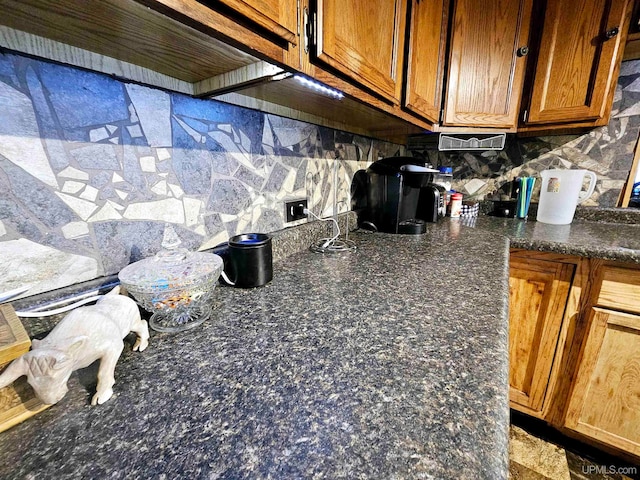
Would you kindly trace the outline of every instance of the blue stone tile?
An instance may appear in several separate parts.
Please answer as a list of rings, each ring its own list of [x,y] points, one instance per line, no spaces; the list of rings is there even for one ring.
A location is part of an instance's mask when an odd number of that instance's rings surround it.
[[[0,170],[7,176],[10,187],[11,193],[23,203],[25,208],[29,210],[33,218],[35,218],[47,227],[52,228],[60,227],[72,221],[78,220],[76,214],[61,200],[39,181],[3,157],[0,157]]]
[[[173,138],[174,146],[172,154],[172,167],[180,183],[181,188],[188,194],[201,194],[208,193],[211,185],[211,168],[212,158],[210,152],[201,148],[186,132],[177,126],[176,122],[172,120],[174,127]]]
[[[146,190],[147,185],[143,173],[140,166],[139,160],[134,147],[127,145],[123,145],[122,170],[122,176],[131,186],[140,191]]]
[[[206,230],[210,237],[212,237],[225,230],[225,226],[219,214],[208,214],[204,216],[204,222]]]
[[[267,192],[279,192],[289,172],[284,166],[279,163],[276,163],[273,168],[266,184],[265,185],[263,190]]]
[[[16,89],[20,89],[20,82],[15,72],[14,63],[19,57],[13,55],[0,53],[0,81],[5,83]]]
[[[72,150],[69,152],[79,166],[83,169],[118,170],[122,169],[117,158],[114,146],[110,144],[89,144]]]
[[[251,153],[260,153],[261,149],[261,140],[264,122],[264,114],[260,112],[239,107],[211,100],[207,100],[195,99],[182,94],[171,94],[172,104],[172,114],[183,116],[196,120],[206,121],[215,123],[232,124],[234,127],[239,128],[248,136],[251,142]],[[173,124],[174,132],[177,127]]]
[[[161,249],[161,244],[164,231],[164,223],[149,221],[109,221],[92,223],[91,228],[93,229],[99,250],[101,260],[104,266],[105,275],[114,274],[130,263],[152,256]],[[190,250],[196,250],[202,242],[202,237],[178,225],[172,225],[182,242],[182,246]]]
[[[54,171],[60,171],[69,165],[69,160],[66,152],[61,143],[51,140],[63,140],[63,136],[54,117],[44,91],[41,83],[32,66],[28,66],[26,73],[26,79],[39,127],[40,134],[47,149],[47,153],[50,165]]]
[[[104,75],[54,64],[40,62],[39,67],[42,82],[49,94],[49,98],[51,102],[62,127],[68,129],[106,124],[128,119],[129,115],[125,100],[123,84]]]
[[[223,179],[218,179],[213,182],[212,191],[209,197],[207,205],[207,211],[216,212],[233,215],[241,212],[250,206],[251,200],[247,189],[239,180]]]

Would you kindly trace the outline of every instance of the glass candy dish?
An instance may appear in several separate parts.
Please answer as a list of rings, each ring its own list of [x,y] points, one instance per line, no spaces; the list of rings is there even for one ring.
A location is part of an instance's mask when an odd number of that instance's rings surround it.
[[[118,275],[120,282],[144,309],[153,313],[149,321],[150,327],[159,332],[178,332],[193,328],[201,324],[210,317],[215,286],[223,269],[223,260],[218,255],[200,252],[191,252],[178,246],[182,243],[171,226],[165,229],[162,245],[163,249],[153,257],[144,259],[127,266]]]

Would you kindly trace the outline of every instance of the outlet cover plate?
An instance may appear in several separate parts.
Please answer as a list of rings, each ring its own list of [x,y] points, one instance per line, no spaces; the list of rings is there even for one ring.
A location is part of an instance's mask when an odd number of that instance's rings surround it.
[[[285,202],[285,222],[287,223],[303,219],[307,216],[302,212],[303,209],[308,208],[308,203],[307,199],[301,199],[297,200]],[[299,207],[297,212],[294,213],[295,207]]]

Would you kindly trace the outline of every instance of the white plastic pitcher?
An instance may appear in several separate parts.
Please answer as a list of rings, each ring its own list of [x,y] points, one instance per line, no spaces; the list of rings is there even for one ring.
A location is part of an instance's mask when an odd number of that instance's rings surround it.
[[[596,173],[586,170],[545,170],[540,173],[542,178],[537,217],[537,221],[550,224],[563,225],[570,224],[573,219],[577,205],[587,199],[593,194],[596,184]],[[589,188],[585,191],[581,191],[585,176],[590,178]]]

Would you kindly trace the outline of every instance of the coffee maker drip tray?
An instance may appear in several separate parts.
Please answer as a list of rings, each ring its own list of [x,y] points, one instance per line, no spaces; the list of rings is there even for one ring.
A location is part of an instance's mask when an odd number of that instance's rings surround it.
[[[422,234],[426,232],[426,221],[419,219],[407,219],[398,223],[397,233],[402,234]]]

